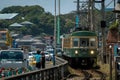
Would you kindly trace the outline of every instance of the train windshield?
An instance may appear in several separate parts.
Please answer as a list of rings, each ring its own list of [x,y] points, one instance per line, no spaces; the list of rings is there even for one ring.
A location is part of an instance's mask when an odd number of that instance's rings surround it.
[[[94,38],[73,38],[73,47],[96,47],[96,39]]]
[[[80,38],[80,47],[85,47],[89,46],[89,38]]]
[[[95,38],[80,38],[80,47],[95,47],[96,45],[96,43]]]
[[[1,59],[12,59],[19,60],[23,59],[23,53],[20,51],[1,51],[0,58]]]

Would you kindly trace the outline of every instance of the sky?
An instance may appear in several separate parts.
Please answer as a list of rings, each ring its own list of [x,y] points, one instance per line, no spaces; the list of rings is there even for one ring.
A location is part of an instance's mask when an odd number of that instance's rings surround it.
[[[34,5],[38,5],[44,8],[46,12],[51,12],[49,13],[55,14],[55,4],[54,6],[55,3],[54,2],[55,0],[0,0],[0,10],[1,10],[6,7],[13,6],[24,6],[28,5],[29,6]],[[61,1],[60,5],[61,3],[60,9],[60,13],[63,14],[69,13],[69,12],[77,10],[76,9],[76,3],[73,2],[78,0],[60,0]],[[105,6],[110,7],[114,8],[113,7],[113,1],[111,4],[110,2],[115,0],[105,0]],[[56,6],[57,4],[56,9],[57,11],[56,12],[58,15],[58,1],[57,3]],[[99,7],[100,7],[100,4],[97,3],[96,6]],[[109,6],[107,5],[110,4]],[[85,0],[81,0],[83,1]],[[56,0],[57,1],[59,0]]]

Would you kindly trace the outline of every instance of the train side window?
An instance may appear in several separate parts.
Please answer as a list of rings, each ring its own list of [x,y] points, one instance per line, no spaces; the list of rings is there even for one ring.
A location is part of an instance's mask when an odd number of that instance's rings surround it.
[[[120,70],[120,63],[118,61],[117,65],[117,69]]]
[[[77,38],[73,38],[73,47],[78,47],[78,45],[79,39]]]

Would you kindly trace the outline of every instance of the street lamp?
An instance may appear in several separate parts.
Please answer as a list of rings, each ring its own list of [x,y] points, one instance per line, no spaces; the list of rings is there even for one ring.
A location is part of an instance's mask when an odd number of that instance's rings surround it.
[[[110,75],[109,80],[112,80],[112,45],[109,45],[110,52],[109,53],[109,68],[110,74],[109,77]]]

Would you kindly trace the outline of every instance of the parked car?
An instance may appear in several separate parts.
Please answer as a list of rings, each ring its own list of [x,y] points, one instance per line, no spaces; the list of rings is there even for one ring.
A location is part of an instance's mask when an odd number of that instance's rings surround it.
[[[28,68],[28,64],[26,59],[24,59],[24,52],[21,50],[13,50],[15,49],[11,50],[7,49],[9,50],[0,50],[0,79],[2,77],[11,76],[17,74],[21,74],[26,71],[31,69]]]
[[[0,68],[7,68],[5,69],[12,68],[16,68],[27,67],[27,64],[26,66],[27,62],[28,61],[24,60],[24,54],[22,50],[1,50],[0,53]]]
[[[46,51],[44,51],[45,57],[45,58],[47,61],[51,61],[53,56],[52,54]]]
[[[62,49],[60,48],[56,48],[56,52],[58,57],[62,57]]]
[[[56,54],[55,55],[59,56],[57,57],[62,57],[62,48],[56,48]],[[46,51],[50,53],[50,54],[52,57],[54,53],[54,49],[47,49]]]
[[[52,58],[53,55],[46,51],[44,51],[45,56],[45,60],[49,61],[53,59]],[[29,54],[28,59],[32,58],[38,53],[35,51],[31,52],[29,52]]]
[[[23,50],[20,48],[9,48],[9,50]]]
[[[54,52],[54,49],[46,49],[48,50],[45,50],[51,54],[55,53]]]

